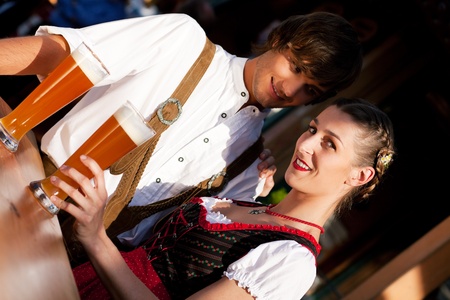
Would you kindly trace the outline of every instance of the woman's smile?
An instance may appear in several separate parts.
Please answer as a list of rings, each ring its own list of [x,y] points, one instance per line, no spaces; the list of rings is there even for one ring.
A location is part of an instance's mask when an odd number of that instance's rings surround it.
[[[297,170],[302,171],[311,171],[312,169],[304,162],[301,159],[297,158],[293,163],[293,167]]]

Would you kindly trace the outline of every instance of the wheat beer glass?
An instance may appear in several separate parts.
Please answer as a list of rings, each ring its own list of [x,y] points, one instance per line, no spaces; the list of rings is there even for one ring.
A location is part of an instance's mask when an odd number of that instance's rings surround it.
[[[105,170],[120,158],[155,135],[154,130],[150,127],[138,111],[128,102],[120,108],[100,127],[68,158],[64,164],[74,168],[84,175],[89,178],[93,178],[93,174],[80,160],[80,155],[84,154],[96,160],[100,167]],[[79,185],[70,178],[66,176],[58,169],[50,176],[40,181],[32,181],[29,186],[41,205],[54,216],[60,209],[51,202],[50,196],[55,195],[64,200],[69,196],[66,193],[54,186],[50,181],[51,176],[57,176],[75,188],[79,188]]]
[[[95,55],[85,44],[82,44],[76,49],[64,60],[38,85],[34,91],[29,94],[12,112],[0,119],[0,139],[8,150],[15,152],[22,137],[30,130],[80,96],[91,88],[108,74],[107,70]]]

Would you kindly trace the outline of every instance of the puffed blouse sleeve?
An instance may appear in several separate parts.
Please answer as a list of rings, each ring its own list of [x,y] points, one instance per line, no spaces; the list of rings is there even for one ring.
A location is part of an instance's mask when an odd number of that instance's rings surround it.
[[[293,299],[298,300],[302,298],[312,285],[316,276],[316,259],[309,249],[296,242],[283,240],[284,241],[276,241],[263,244],[252,250],[245,256],[230,265],[223,274],[230,279],[237,281],[239,286],[246,289],[251,295],[257,299]]]

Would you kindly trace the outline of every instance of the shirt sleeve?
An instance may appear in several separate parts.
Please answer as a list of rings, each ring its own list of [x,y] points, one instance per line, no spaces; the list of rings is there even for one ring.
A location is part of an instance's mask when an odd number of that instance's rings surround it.
[[[217,196],[220,197],[225,197],[231,199],[237,199],[247,201],[254,201],[259,195],[262,191],[264,187],[265,179],[259,178],[259,171],[256,166],[262,161],[258,158],[246,169],[239,174],[229,182],[224,188]]]
[[[35,35],[58,34],[64,36],[72,51],[83,42],[92,49],[111,74],[97,85],[104,85],[114,83],[127,76],[136,74],[156,64],[161,60],[169,59],[174,52],[166,50],[172,46],[182,57],[183,51],[188,55],[193,51],[198,54],[203,47],[206,36],[203,30],[194,19],[184,14],[165,14],[125,19],[97,24],[81,28],[73,28],[50,26],[40,26]],[[195,47],[186,51],[185,46],[187,39],[202,40],[202,43],[189,44],[189,48]],[[189,67],[193,62],[187,61]]]
[[[285,240],[266,243],[259,246],[237,261],[231,264],[223,274],[231,280],[236,280],[239,286],[247,289],[251,295],[257,299],[301,299],[311,287],[316,276],[316,261],[314,255],[305,247],[294,241],[287,241]]]

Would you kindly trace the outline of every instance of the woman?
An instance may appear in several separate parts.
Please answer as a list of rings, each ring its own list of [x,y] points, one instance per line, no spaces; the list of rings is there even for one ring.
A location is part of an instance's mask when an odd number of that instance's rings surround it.
[[[102,171],[92,159],[82,156],[82,160],[93,172],[95,176],[93,183],[70,167],[64,167],[63,172],[78,181],[82,187],[81,191],[75,190],[57,178],[52,178],[53,183],[64,190],[78,203],[79,207],[54,197],[51,201],[77,218],[76,228],[77,236],[86,249],[92,263],[87,263],[73,269],[82,299],[104,299],[110,293],[114,298],[122,299],[300,299],[310,288],[316,275],[316,258],[320,251],[319,239],[328,218],[355,201],[366,198],[380,181],[392,160],[394,153],[393,130],[391,122],[385,113],[365,100],[357,99],[338,99],[311,121],[308,128],[299,138],[290,165],[285,173],[285,179],[292,189],[280,203],[274,206],[209,197],[195,198],[175,211],[154,236],[141,247],[126,253],[120,253],[105,233],[102,217],[106,196]]]

